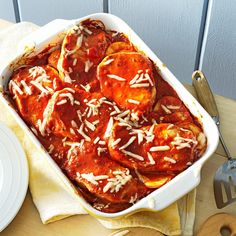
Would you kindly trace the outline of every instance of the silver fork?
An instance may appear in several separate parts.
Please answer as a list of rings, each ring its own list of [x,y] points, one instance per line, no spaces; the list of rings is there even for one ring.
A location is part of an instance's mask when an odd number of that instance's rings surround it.
[[[193,73],[192,78],[192,82],[197,94],[199,100],[202,105],[210,115],[211,115],[217,126],[219,131],[220,140],[225,151],[228,160],[222,165],[218,169],[215,174],[213,183],[215,200],[218,209],[222,208],[230,204],[236,200],[236,159],[232,157],[224,141],[222,134],[220,130],[220,125],[219,114],[215,100],[209,85],[203,73],[198,70]]]

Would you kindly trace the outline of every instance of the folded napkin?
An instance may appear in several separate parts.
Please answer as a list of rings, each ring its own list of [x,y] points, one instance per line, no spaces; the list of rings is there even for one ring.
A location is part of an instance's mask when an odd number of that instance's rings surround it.
[[[0,121],[4,123],[13,130],[19,139],[26,153],[28,159],[30,175],[29,186],[33,200],[39,212],[42,222],[45,224],[59,220],[75,214],[88,214],[80,205],[74,193],[68,190],[67,188],[53,170],[48,162],[44,157],[43,152],[35,147],[34,145],[19,126],[3,104],[0,103]],[[166,235],[180,235],[189,236],[193,234],[193,229],[195,214],[195,205],[196,191],[194,190],[188,194],[177,202],[171,205],[165,209],[159,212],[140,212],[122,219],[109,221],[99,220],[101,224],[110,229],[116,229],[130,227],[145,227],[154,229]],[[38,27],[31,23],[22,22],[11,26],[1,31],[0,32],[0,70],[13,58],[17,49],[17,45],[23,37],[37,29]]]

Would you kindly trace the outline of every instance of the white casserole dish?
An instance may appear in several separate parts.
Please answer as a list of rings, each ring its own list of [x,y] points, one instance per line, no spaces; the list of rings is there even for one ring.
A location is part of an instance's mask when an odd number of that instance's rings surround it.
[[[218,131],[216,126],[212,119],[196,100],[184,87],[160,60],[137,35],[124,21],[114,15],[102,13],[98,13],[74,20],[55,20],[46,25],[23,40],[20,45],[17,55],[8,66],[1,71],[0,76],[0,98],[7,106],[11,113],[37,147],[42,148],[40,143],[18,114],[4,95],[10,77],[14,69],[24,64],[24,59],[39,53],[46,47],[55,43],[55,48],[60,44],[67,30],[74,25],[88,18],[100,20],[105,24],[106,28],[122,32],[127,35],[131,42],[147,55],[159,68],[161,76],[173,87],[181,99],[195,117],[196,116],[202,124],[206,136],[208,141],[206,150],[203,156],[191,166],[159,189],[156,190],[130,207],[122,211],[115,213],[107,213],[101,212],[95,209],[89,204],[78,194],[78,204],[80,204],[91,214],[99,218],[107,219],[110,218],[118,218],[132,214],[138,211],[157,211],[161,210],[177,200],[196,187],[200,181],[200,171],[205,161],[212,155],[216,148],[218,143]],[[55,171],[55,174],[59,175],[64,184],[67,185],[69,191],[75,192],[75,189],[67,177],[63,174],[61,170],[52,159],[44,148],[43,149],[46,158]]]

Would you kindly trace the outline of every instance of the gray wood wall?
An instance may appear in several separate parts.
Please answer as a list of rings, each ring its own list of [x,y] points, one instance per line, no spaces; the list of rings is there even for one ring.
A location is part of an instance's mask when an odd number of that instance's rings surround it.
[[[170,1],[162,0],[68,0],[42,0],[38,1],[26,0],[0,0],[0,18],[16,22],[23,21],[30,21],[39,25],[43,25],[56,18],[74,19],[89,14],[99,12],[108,12],[117,15],[126,21],[141,37],[147,44],[170,69],[182,83],[191,83],[191,75],[194,70],[200,68],[206,75],[214,91],[219,94],[231,98],[236,99],[236,79],[234,79],[236,72],[236,31],[235,27],[236,21],[236,0],[230,0],[225,1],[215,0],[174,0]]]

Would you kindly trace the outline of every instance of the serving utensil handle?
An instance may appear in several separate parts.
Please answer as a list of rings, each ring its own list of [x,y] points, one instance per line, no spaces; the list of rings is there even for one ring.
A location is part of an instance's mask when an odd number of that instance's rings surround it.
[[[220,125],[219,114],[217,106],[213,94],[206,78],[204,74],[199,70],[197,70],[193,72],[192,77],[192,83],[196,91],[199,100],[201,104],[212,117],[216,124],[218,128],[220,137],[220,140],[225,151],[228,159],[232,158],[230,153],[226,145],[221,132],[220,129]]]
[[[209,114],[213,117],[219,118],[219,114],[216,103],[214,97],[207,80],[206,80],[205,76],[201,71],[197,70],[198,71],[194,71],[192,75],[192,82],[195,89],[197,93],[198,98],[203,107],[204,107]]]

